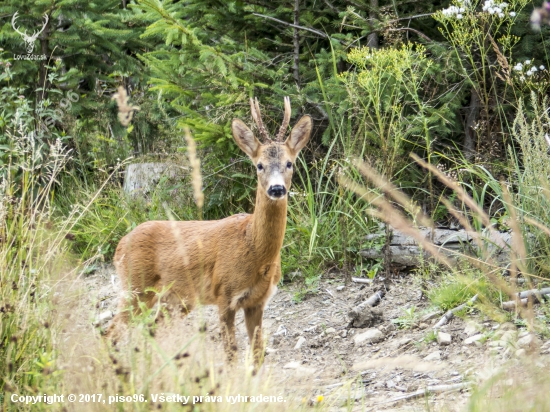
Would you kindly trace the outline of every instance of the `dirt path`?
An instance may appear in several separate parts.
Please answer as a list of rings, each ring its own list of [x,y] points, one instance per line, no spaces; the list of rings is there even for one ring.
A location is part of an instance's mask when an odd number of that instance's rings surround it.
[[[429,387],[484,382],[507,365],[520,361],[531,348],[544,355],[550,347],[550,341],[525,342],[525,332],[510,323],[500,324],[479,315],[469,315],[468,322],[457,317],[441,329],[451,337],[451,344],[441,344],[435,341],[432,327],[440,318],[442,314],[429,314],[427,301],[422,299],[419,287],[412,284],[410,276],[396,280],[377,308],[381,314],[370,328],[349,328],[348,312],[371,295],[381,284],[351,284],[346,286],[341,278],[331,277],[321,280],[317,293],[297,303],[293,298],[296,291],[295,286],[283,287],[270,303],[264,317],[264,331],[268,337],[265,369],[271,377],[271,387],[280,388],[284,396],[307,396],[306,403],[320,395],[332,400],[332,409],[337,410],[346,405],[346,400],[353,399],[347,410],[406,411],[426,410],[427,402],[431,410],[463,411],[471,394],[467,388],[394,403],[395,398]],[[203,323],[207,325],[206,338],[200,348],[215,358],[219,365],[223,365],[223,351],[219,333],[217,307],[205,307],[194,311],[187,318],[177,320],[166,330],[161,331],[155,338],[162,345],[168,345],[171,340],[177,346],[196,333]],[[107,324],[116,308],[118,285],[113,267],[107,264],[82,280],[86,292],[82,304],[93,312],[89,318],[98,320],[103,325]],[[240,362],[244,362],[247,338],[242,312],[237,315],[236,325]],[[398,329],[394,320],[398,318],[411,323],[408,328]],[[357,337],[376,329],[372,343]],[[406,317],[404,311],[413,307],[413,316]],[[548,364],[547,355],[539,358],[544,366]]]

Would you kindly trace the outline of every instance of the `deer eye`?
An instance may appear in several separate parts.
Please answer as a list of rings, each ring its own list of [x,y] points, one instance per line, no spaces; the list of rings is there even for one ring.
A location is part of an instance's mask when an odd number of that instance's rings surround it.
[[[258,171],[262,171],[263,169],[263,165],[260,163],[258,163],[257,168]]]
[[[288,161],[286,165],[287,168],[290,169],[292,168],[292,162]]]

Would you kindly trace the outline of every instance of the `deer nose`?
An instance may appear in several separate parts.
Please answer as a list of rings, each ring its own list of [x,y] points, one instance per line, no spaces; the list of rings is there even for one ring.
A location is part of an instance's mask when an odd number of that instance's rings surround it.
[[[267,192],[267,194],[271,197],[278,198],[283,197],[286,193],[286,188],[282,185],[274,185],[270,186]]]

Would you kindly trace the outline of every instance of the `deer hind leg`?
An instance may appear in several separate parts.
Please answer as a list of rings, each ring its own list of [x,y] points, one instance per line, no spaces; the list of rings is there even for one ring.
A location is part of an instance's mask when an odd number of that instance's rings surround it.
[[[130,311],[133,311],[134,314],[138,314],[140,310],[139,300],[140,301],[144,302],[148,308],[152,307],[156,301],[156,293],[152,292],[148,292],[137,294],[132,294],[131,297],[126,296],[130,293],[126,292],[121,296],[117,308],[117,312],[106,332],[105,336],[115,342],[121,337],[121,328],[127,325],[130,319]]]
[[[169,314],[173,318],[177,316],[185,316],[193,310],[195,306],[196,302],[195,296],[190,296],[182,297],[177,293],[173,291],[169,291],[160,298],[160,303],[164,306]]]
[[[256,365],[262,364],[264,352],[263,344],[264,346],[262,331],[263,305],[260,305],[244,309],[245,321],[249,338],[250,345],[253,351],[254,361]]]
[[[231,363],[235,360],[237,348],[235,334],[235,329],[234,325],[235,315],[236,311],[227,303],[223,303],[218,305],[219,312],[220,326],[221,335],[228,361]]]

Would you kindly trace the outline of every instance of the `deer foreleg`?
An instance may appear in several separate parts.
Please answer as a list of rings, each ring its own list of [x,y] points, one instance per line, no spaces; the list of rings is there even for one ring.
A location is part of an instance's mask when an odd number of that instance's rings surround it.
[[[254,360],[257,365],[263,362],[263,344],[264,346],[262,331],[263,305],[253,307],[244,309],[245,317],[245,321],[249,338],[249,340],[254,356]]]
[[[236,311],[230,308],[229,304],[225,305],[219,305],[219,309],[220,327],[222,339],[229,363],[235,359],[235,355],[237,350],[235,334],[234,320]]]

